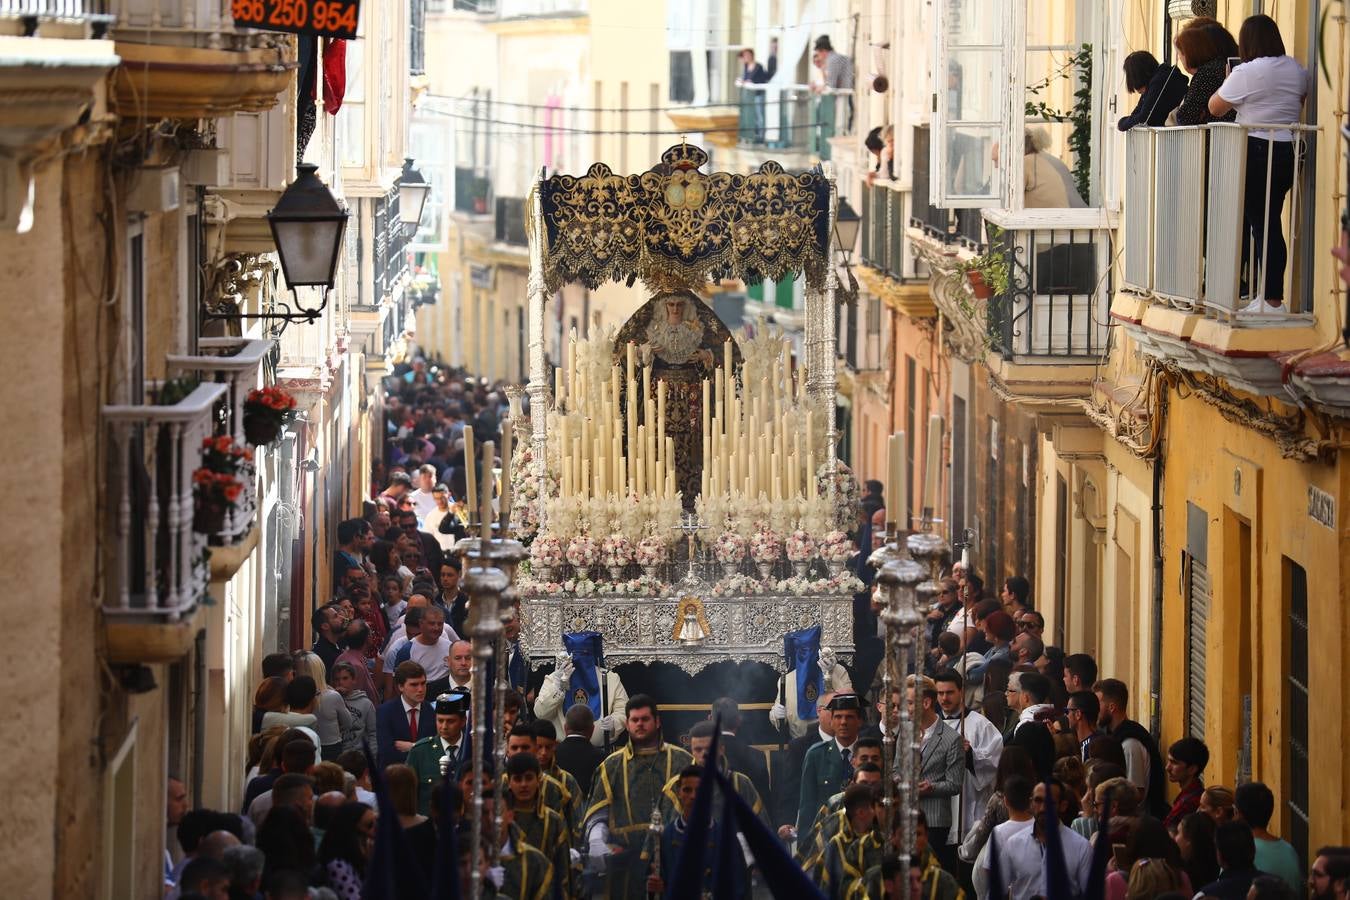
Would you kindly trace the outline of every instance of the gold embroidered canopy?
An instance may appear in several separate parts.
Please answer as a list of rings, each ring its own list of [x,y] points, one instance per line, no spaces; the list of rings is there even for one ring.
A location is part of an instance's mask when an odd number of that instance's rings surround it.
[[[701,173],[709,158],[702,148],[683,143],[668,148],[658,165],[639,175],[618,175],[602,163],[593,164],[585,176],[556,175],[541,181],[538,200],[545,230],[543,252],[545,285],[551,292],[572,281],[593,288],[612,280],[677,281],[690,286],[717,279],[738,279],[752,284],[769,277],[776,281],[802,274],[814,288],[823,285],[830,247],[830,181],[819,166],[799,174],[787,173],[778,162],[765,162],[755,174]]]

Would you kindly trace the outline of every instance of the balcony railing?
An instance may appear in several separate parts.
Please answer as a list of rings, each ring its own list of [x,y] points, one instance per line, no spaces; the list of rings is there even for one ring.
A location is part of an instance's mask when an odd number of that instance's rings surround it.
[[[194,529],[194,473],[201,462],[203,441],[213,435],[218,408],[228,392],[226,385],[201,383],[182,399],[167,405],[115,405],[102,408],[109,439],[111,508],[115,511],[115,540],[112,583],[105,605],[107,612],[140,615],[158,615],[175,621],[194,608],[206,591],[208,572],[205,554],[207,536]]]
[[[38,36],[44,24],[84,23],[89,25],[95,38],[102,38],[115,18],[109,13],[108,0],[0,0],[0,19],[22,19],[24,36]]]
[[[1306,251],[1304,225],[1312,220],[1313,172],[1304,164],[1318,129],[1300,125],[1242,125],[1218,123],[1212,125],[1161,129],[1136,128],[1127,135],[1123,275],[1125,286],[1186,309],[1226,316],[1240,315],[1249,298],[1263,293],[1262,284],[1279,289],[1289,313],[1310,313],[1311,281],[1294,262]],[[1293,182],[1284,201],[1280,229],[1288,251],[1282,277],[1267,278],[1270,254],[1257,254],[1252,239],[1245,235],[1244,212],[1248,187],[1263,194],[1268,206],[1274,181],[1278,193],[1279,172],[1268,165],[1248,176],[1249,151],[1269,159],[1290,149]],[[1294,141],[1283,143],[1263,137],[1251,139],[1251,132],[1291,131]],[[1257,239],[1270,244],[1270,227],[1262,226]]]
[[[401,281],[408,271],[407,247],[409,239],[400,220],[400,209],[399,190],[396,185],[387,196],[376,201],[374,220],[374,239],[373,244],[375,284],[374,299],[377,305],[386,297],[392,296]]]
[[[905,253],[904,238],[907,221],[904,193],[883,184],[867,185],[862,185],[862,260],[865,264],[898,278],[903,277],[905,272]]]
[[[202,383],[224,384],[223,413],[215,418],[213,436],[226,435],[232,437],[239,447],[246,444],[244,428],[244,404],[250,391],[260,386],[263,362],[274,350],[276,343],[272,340],[255,340],[228,337],[224,338],[204,338],[199,340],[202,355],[170,355],[165,358],[169,375],[197,378]],[[248,534],[254,524],[256,508],[256,479],[245,479],[244,491],[236,508],[228,511],[219,532],[208,537],[213,545],[228,546],[241,542]]]
[[[988,252],[1002,252],[1010,272],[1008,292],[989,299],[987,320],[992,348],[1006,359],[1021,357],[1096,358],[1105,352],[1111,292],[1111,265],[1108,225],[1100,210],[1038,210],[1012,214],[992,211],[985,213],[990,222],[1004,230]]]
[[[479,174],[476,169],[469,167],[455,167],[455,212],[473,215],[489,215],[492,211],[490,178]]]
[[[852,118],[852,90],[828,90],[822,93],[813,93],[808,85],[775,86],[764,84],[745,84],[738,89],[738,142],[743,146],[762,146],[770,149],[808,152],[828,160],[830,153],[829,138],[849,135]]]

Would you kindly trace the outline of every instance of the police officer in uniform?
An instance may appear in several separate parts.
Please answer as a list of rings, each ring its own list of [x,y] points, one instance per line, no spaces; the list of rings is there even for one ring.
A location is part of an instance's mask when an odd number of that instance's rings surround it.
[[[453,783],[458,779],[458,771],[467,742],[465,733],[469,697],[462,693],[445,693],[437,697],[434,706],[436,725],[436,735],[418,740],[409,752],[406,762],[416,773],[418,780],[418,808],[421,815],[430,815],[431,792],[444,778]],[[441,760],[448,755],[450,759],[449,769],[442,775]]]

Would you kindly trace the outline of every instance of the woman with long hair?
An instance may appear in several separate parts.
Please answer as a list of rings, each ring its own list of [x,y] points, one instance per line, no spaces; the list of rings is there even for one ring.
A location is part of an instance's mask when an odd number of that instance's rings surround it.
[[[319,845],[317,853],[318,863],[322,865],[330,887],[341,900],[361,900],[363,881],[372,851],[376,827],[376,814],[374,809],[361,803],[351,802],[342,805],[334,813]]]
[[[412,851],[412,855],[424,864],[424,875],[429,883],[432,873],[431,864],[435,857],[436,845],[436,831],[432,820],[418,812],[418,781],[416,772],[409,766],[401,764],[392,764],[385,768],[384,773],[390,799],[399,820],[405,841]]]
[[[297,871],[303,873],[307,879],[311,878],[315,868],[315,850],[313,836],[302,814],[294,806],[284,805],[270,810],[258,829],[255,844],[265,855],[264,883],[270,880],[273,873],[280,871]]]
[[[317,654],[307,651],[300,651],[293,655],[298,676],[307,676],[313,679],[318,693],[318,701],[313,710],[316,720],[315,730],[319,736],[321,760],[334,761],[344,748],[345,736],[354,729],[352,719],[342,695],[327,684],[324,663]]]
[[[258,716],[259,721],[267,712],[285,712],[287,708],[285,698],[286,678],[273,675],[263,679],[256,688],[253,703],[254,710],[259,711],[263,714]]]
[[[1215,838],[1217,827],[1214,818],[1202,812],[1196,812],[1183,817],[1174,836],[1183,865],[1191,884],[1203,886],[1217,879],[1219,875]]]
[[[1217,826],[1234,820],[1235,801],[1234,792],[1230,789],[1222,786],[1214,785],[1207,788],[1202,792],[1198,807],[1199,812],[1209,815],[1214,821]]]
[[[1105,897],[1109,900],[1152,900],[1158,893],[1175,890],[1190,894],[1190,884],[1182,868],[1179,852],[1166,829],[1159,820],[1145,816],[1137,820],[1126,842],[1123,856],[1118,859],[1119,867],[1107,875]]]
[[[1295,163],[1294,134],[1288,128],[1250,128],[1247,134],[1243,221],[1243,282],[1252,301],[1241,311],[1251,313],[1282,313],[1288,250],[1281,223],[1285,198],[1293,186]],[[1277,23],[1266,14],[1247,17],[1240,29],[1236,54],[1241,63],[1231,68],[1221,86],[1208,101],[1209,112],[1218,115],[1236,113],[1237,123],[1245,126],[1299,124],[1301,116],[1308,89],[1308,71],[1287,53]],[[1245,276],[1250,261],[1254,278]]]

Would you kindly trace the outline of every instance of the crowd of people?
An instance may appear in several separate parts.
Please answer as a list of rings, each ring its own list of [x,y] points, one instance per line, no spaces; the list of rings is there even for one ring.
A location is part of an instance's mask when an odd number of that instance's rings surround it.
[[[483,440],[499,433],[505,392],[417,361],[390,382],[388,455],[364,515],[338,524],[332,601],[315,611],[312,648],[264,657],[255,696],[245,792],[236,810],[187,809],[185,787],[170,781],[165,889],[174,898],[429,897],[448,830],[458,830],[458,895],[515,898],[656,897],[680,882],[699,786],[712,780],[764,829],[774,852],[752,843],[729,798],[713,804],[698,882],[737,897],[765,896],[773,874],[794,866],[827,897],[869,900],[1063,896],[1134,900],[1181,897],[1347,900],[1350,847],[1318,850],[1306,879],[1294,848],[1271,831],[1275,799],[1265,784],[1207,785],[1209,747],[1190,736],[1161,747],[1146,727],[1129,718],[1130,686],[1101,672],[1092,656],[1050,646],[1027,579],[1011,576],[991,592],[976,572],[957,562],[944,580],[925,623],[927,656],[915,666],[892,665],[888,699],[870,593],[855,607],[859,638],[851,673],[821,660],[836,676],[813,697],[815,717],[801,721],[780,760],[743,740],[738,701],[724,696],[683,736],[665,731],[657,699],[626,695],[612,672],[610,709],[562,701],[571,683],[571,661],[534,675],[521,645],[518,607],[504,629],[507,678],[501,736],[476,750],[472,701],[473,647],[465,638],[470,601],[460,589],[461,561],[451,552],[465,525],[454,501],[464,482],[462,429],[469,424]],[[884,780],[905,751],[894,743],[903,703],[918,735],[917,820],[910,871],[902,871],[898,829],[890,826]],[[880,484],[868,482],[863,499],[858,546],[871,549],[873,524],[886,521]],[[478,817],[496,862],[469,863],[469,824]],[[1066,885],[1050,885],[1046,852],[1063,854]],[[1094,846],[1111,850],[1098,886],[1094,878]],[[392,891],[371,889],[372,873],[382,867]],[[482,760],[485,783],[475,801],[474,760]]]

